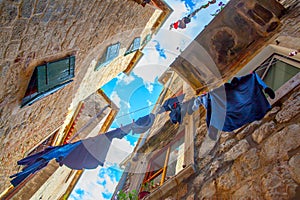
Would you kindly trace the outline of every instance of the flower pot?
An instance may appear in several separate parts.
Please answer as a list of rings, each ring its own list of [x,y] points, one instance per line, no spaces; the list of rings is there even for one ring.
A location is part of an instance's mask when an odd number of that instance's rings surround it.
[[[141,191],[140,193],[139,191],[138,198],[140,200],[144,198],[144,197],[150,194],[150,192],[146,191]]]

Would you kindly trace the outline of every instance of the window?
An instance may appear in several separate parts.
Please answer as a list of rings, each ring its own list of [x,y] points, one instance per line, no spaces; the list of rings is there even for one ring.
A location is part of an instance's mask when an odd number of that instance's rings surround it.
[[[99,70],[100,68],[105,66],[109,64],[109,63],[119,55],[120,44],[119,42],[114,44],[113,44],[107,47],[105,52],[100,59],[95,69],[95,70]]]
[[[167,180],[171,178],[175,175],[179,173],[184,167],[184,131],[179,134],[179,136],[176,141],[172,143],[167,146],[150,160],[148,168],[148,172],[147,172],[143,182],[143,185],[149,185],[151,186],[150,190],[161,185]]]
[[[133,52],[138,50],[140,46],[140,37],[138,37],[134,39],[130,46],[125,53],[125,55],[127,55]]]
[[[144,39],[142,43],[142,46],[146,45],[151,39],[151,34],[148,34]]]
[[[257,73],[268,86],[274,90],[278,89],[285,83],[300,72],[300,66],[299,62],[291,60],[292,59],[285,58],[282,56],[277,55],[273,55],[268,59],[259,67],[255,70]]]
[[[26,105],[30,105],[40,99],[53,93],[62,88],[71,82],[74,76],[75,62],[75,56],[70,56],[66,58],[52,62],[48,62],[35,68],[24,97],[22,100],[21,107]]]

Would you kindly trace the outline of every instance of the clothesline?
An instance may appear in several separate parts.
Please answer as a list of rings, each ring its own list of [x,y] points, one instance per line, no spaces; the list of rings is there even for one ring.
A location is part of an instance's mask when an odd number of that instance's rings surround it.
[[[26,165],[20,172],[9,177],[12,178],[11,183],[15,186],[19,184],[31,174],[45,167],[51,159],[55,159],[61,165],[65,165],[72,169],[93,169],[100,165],[104,164],[112,139],[116,138],[120,139],[131,132],[140,134],[148,131],[153,125],[156,114],[169,111],[170,120],[174,124],[178,123],[181,124],[186,113],[190,115],[196,110],[193,106],[198,102],[198,97],[183,102],[185,94],[165,100],[159,111],[154,115],[153,113],[140,118],[136,121],[121,127],[99,135],[60,146],[51,146],[42,151],[18,161],[18,165]],[[260,78],[256,73],[252,73],[242,77],[235,77],[231,83],[226,83],[205,96],[201,95],[201,102],[207,110],[207,117],[206,118],[208,130],[208,134],[211,139],[216,140],[216,130],[231,131],[255,120],[260,120],[271,107],[262,91],[263,89],[272,98],[276,97],[274,93]],[[226,96],[222,93],[226,91]]]
[[[78,131],[69,141],[70,142],[77,136],[87,128],[93,121],[94,120],[101,114],[103,110],[101,110],[82,127]],[[128,113],[126,113],[115,118],[116,119],[118,119],[122,117],[127,116],[131,114],[133,114],[145,109],[149,108],[156,105],[161,105],[157,103],[155,103],[148,106],[144,107],[141,108]],[[197,90],[206,88],[209,86],[214,86],[219,83],[223,83],[223,79],[219,79],[218,81],[208,84],[204,85],[203,87],[197,88]],[[259,66],[256,71],[257,72],[262,70],[268,67],[271,61],[273,60],[270,60],[269,62]],[[280,61],[278,60],[276,60],[271,64],[275,64]],[[102,109],[105,109],[109,106],[106,106]],[[100,123],[99,124],[99,125],[104,124],[104,122]],[[223,77],[224,77],[227,75],[225,74]],[[261,67],[263,68],[260,68]],[[258,69],[259,68],[261,69]]]
[[[82,127],[78,130],[77,134],[76,132],[69,141],[70,142],[77,136],[87,128],[103,111],[103,109],[105,109],[109,106],[107,105],[92,118]],[[157,103],[155,103],[148,106],[144,107],[141,108],[125,114],[119,116],[114,119],[118,119],[125,116],[136,113],[140,111],[151,107],[157,105],[161,105]],[[271,60],[268,62],[263,64],[256,68],[259,70],[254,70],[257,72],[266,69],[270,64],[271,63],[272,65],[278,63],[276,62],[281,62],[278,60]],[[209,86],[214,86],[219,83],[223,83],[223,79],[219,79],[218,81],[208,84],[207,84],[202,87],[196,89],[198,90],[203,89],[208,87]],[[226,77],[226,74],[222,76],[225,77]],[[104,124],[104,122],[103,122],[99,125]],[[280,68],[279,70],[281,70]]]

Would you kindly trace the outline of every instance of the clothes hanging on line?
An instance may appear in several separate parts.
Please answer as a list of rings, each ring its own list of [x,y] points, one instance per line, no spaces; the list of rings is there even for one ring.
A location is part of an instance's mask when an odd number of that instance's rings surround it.
[[[183,102],[183,100],[185,96],[185,94],[183,94],[172,98],[167,99],[163,104],[158,113],[159,114],[163,112],[171,111],[169,114],[170,119],[173,124],[179,123],[180,124],[182,123],[183,119],[187,112],[190,115],[195,111],[192,109],[195,97],[192,97],[190,100]]]
[[[26,166],[22,169],[22,171],[11,176],[10,177],[10,178],[14,178],[10,181],[13,186],[17,186],[19,184],[31,174],[32,174],[40,170],[46,166],[52,159],[56,159],[57,163],[58,162],[66,156],[80,144],[80,142],[74,142],[76,143],[72,143],[60,146],[51,146],[42,151],[27,157],[17,162],[18,165],[22,165]]]
[[[112,141],[115,138],[121,139],[132,131],[134,133],[141,133],[145,132],[150,129],[154,121],[155,115],[151,113],[150,114],[139,118],[136,122],[129,123],[128,125],[117,128],[106,133],[102,134],[75,142],[66,144],[59,146],[48,146],[45,150],[24,158],[18,161],[17,164],[25,166],[22,171],[9,177],[12,178],[11,183],[13,186],[17,186],[19,184],[31,174],[33,174],[45,167],[54,158],[61,166],[64,165],[72,169],[93,169],[99,166],[103,166],[109,149]]]
[[[253,121],[262,119],[271,107],[263,91],[268,94],[272,98],[276,97],[274,91],[266,85],[256,73],[252,73],[245,76],[232,78],[231,83],[226,83],[219,87],[204,95],[197,97],[194,104],[195,109],[200,102],[207,110],[206,121],[208,129],[208,133],[212,140],[216,140],[217,133],[215,132],[218,130],[229,132],[241,127],[242,126]]]
[[[201,9],[204,9],[208,7],[212,4],[215,4],[216,2],[216,0],[210,0],[212,1],[208,1],[206,4],[199,6],[201,7],[197,9],[188,15],[184,17],[183,18],[178,20],[170,25],[169,29],[172,30],[173,28],[176,29],[181,28],[179,29],[184,29],[186,28],[186,24],[190,23],[191,22],[191,18],[195,16]]]
[[[133,122],[131,129],[132,130],[132,134],[134,134],[139,133],[137,134],[143,133],[150,129],[151,128],[153,124],[155,119],[155,115],[153,113],[149,113],[151,114],[145,116],[138,119],[137,121]]]

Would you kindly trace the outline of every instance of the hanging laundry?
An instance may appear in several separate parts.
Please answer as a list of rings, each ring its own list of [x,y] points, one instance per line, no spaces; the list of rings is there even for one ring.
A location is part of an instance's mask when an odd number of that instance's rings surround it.
[[[32,174],[47,166],[50,160],[54,159],[58,162],[66,156],[79,145],[80,145],[80,142],[77,142],[73,143],[55,147],[51,146],[40,152],[35,154],[27,157],[17,162],[18,165],[25,165],[21,172],[15,174],[9,177],[12,178],[11,183],[13,186],[17,186],[19,184],[31,174]]]
[[[33,174],[46,166],[52,159],[56,159],[57,162],[61,165],[65,165],[72,169],[93,169],[99,166],[99,165],[103,166],[106,158],[107,153],[110,147],[111,143],[114,138],[118,138],[120,139],[127,135],[131,131],[134,124],[132,123],[127,125],[120,128],[115,129],[104,134],[102,134],[72,143],[61,145],[63,146],[51,146],[42,151],[27,157],[17,162],[18,165],[23,165],[25,166],[22,171],[9,177],[12,178],[11,183],[13,186],[17,186],[19,184],[31,174]]]
[[[216,140],[217,135],[216,131],[219,130],[229,132],[241,127],[245,124],[253,122],[253,121],[262,119],[267,112],[271,107],[263,91],[269,95],[272,99],[276,97],[274,91],[265,84],[256,73],[252,73],[242,77],[235,77],[230,83],[226,83],[218,88],[215,89],[207,94],[200,97],[201,102],[207,110],[206,122],[208,127],[208,133],[211,139]],[[199,97],[195,100],[199,101]],[[206,106],[204,102],[206,102]]]
[[[64,165],[63,164],[72,169],[93,169],[99,166],[103,166],[109,149],[112,141],[115,138],[121,139],[129,133],[131,129],[126,127],[132,125],[130,124],[122,128],[118,128],[108,132],[107,133],[81,140],[81,144],[79,145],[66,156],[59,161],[60,165]]]
[[[140,118],[137,121],[133,122],[131,129],[132,127],[132,134],[138,133],[141,134],[139,133],[143,133],[145,132],[151,128],[153,124],[155,119],[155,115],[152,113],[150,113],[150,114]]]
[[[195,16],[201,9],[205,9],[205,8],[209,7],[209,5],[216,3],[216,0],[211,0],[213,1],[208,1],[208,3],[201,6],[197,9],[188,15],[177,21],[171,24],[169,30],[170,28],[170,30],[174,28],[175,29],[181,28],[179,29],[184,29],[186,28],[186,24],[190,23],[191,22],[191,18]]]
[[[218,5],[220,8],[215,11],[216,12],[210,15],[215,16],[225,7],[225,4],[222,2],[221,1]]]
[[[158,112],[158,114],[163,113],[161,112],[171,111],[169,114],[170,119],[173,124],[179,123],[181,124],[183,119],[187,112],[190,116],[194,111],[192,109],[193,104],[194,100],[194,97],[191,99],[187,101],[182,103],[183,100],[185,96],[185,94],[183,94],[181,95],[176,97],[170,98],[165,101],[162,106]]]
[[[170,117],[171,122],[175,124],[178,122],[181,123],[182,119],[181,118],[181,107],[180,105],[183,100],[185,96],[185,94],[182,94],[182,95],[175,97],[167,99],[163,104],[160,109],[157,113],[158,114],[168,111],[171,111],[169,115]]]
[[[18,165],[23,165],[25,166],[22,171],[11,176],[10,175],[12,185],[16,186],[19,184],[30,175],[38,171],[46,166],[52,159],[56,159],[56,160],[61,166],[64,165],[72,169],[93,169],[99,166],[103,166],[109,149],[112,141],[115,138],[121,139],[132,131],[134,133],[142,133],[148,130],[153,124],[155,118],[154,114],[150,113],[150,114],[139,118],[137,121],[133,122],[110,131],[104,134],[102,134],[72,143],[61,145],[63,146],[51,146],[42,151],[27,157],[17,162]]]

